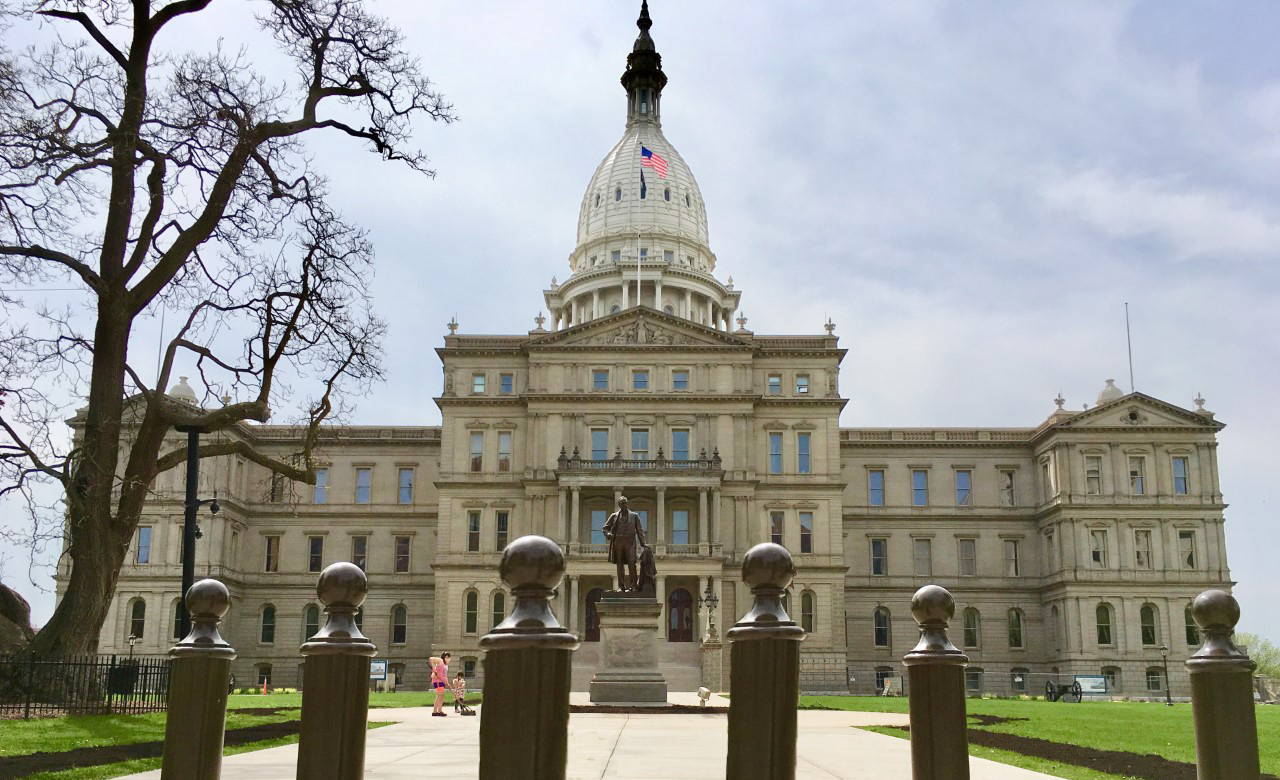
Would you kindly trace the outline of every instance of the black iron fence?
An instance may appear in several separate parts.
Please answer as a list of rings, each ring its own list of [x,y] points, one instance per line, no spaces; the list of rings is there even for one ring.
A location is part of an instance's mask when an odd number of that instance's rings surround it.
[[[42,659],[23,654],[0,656],[0,719],[119,713],[130,714],[163,711],[167,704],[171,662],[168,658],[103,656],[76,656]]]

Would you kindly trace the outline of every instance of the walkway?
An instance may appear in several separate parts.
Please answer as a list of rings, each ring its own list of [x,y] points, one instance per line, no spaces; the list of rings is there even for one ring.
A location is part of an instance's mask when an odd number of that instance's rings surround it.
[[[570,720],[568,780],[701,780],[724,777],[728,718],[724,715],[650,715],[574,714]],[[367,733],[366,780],[465,780],[478,777],[479,716],[432,719],[428,708],[372,709],[371,721],[398,721],[397,725],[379,728]],[[907,715],[824,711],[799,711],[798,780],[910,780],[909,741],[855,728],[867,725],[906,725]],[[297,745],[292,745],[225,757],[222,776],[239,780],[278,780],[295,776]],[[1053,780],[1049,776],[972,757],[971,780]],[[159,770],[130,776],[127,780],[159,780]],[[672,702],[695,703],[696,694],[671,694]],[[588,695],[574,693],[572,700],[575,704]],[[725,698],[711,703],[727,706]]]

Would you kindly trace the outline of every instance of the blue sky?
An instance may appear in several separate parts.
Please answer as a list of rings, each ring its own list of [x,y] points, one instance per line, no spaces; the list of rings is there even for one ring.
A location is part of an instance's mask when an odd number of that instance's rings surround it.
[[[756,332],[818,332],[829,315],[849,353],[843,368],[844,425],[1031,426],[1047,417],[1060,390],[1072,409],[1092,402],[1108,376],[1128,388],[1123,304],[1131,304],[1136,386],[1144,392],[1188,408],[1198,391],[1228,428],[1221,434],[1220,458],[1230,560],[1245,614],[1241,627],[1280,640],[1280,615],[1261,600],[1279,586],[1272,474],[1280,431],[1275,406],[1280,374],[1280,53],[1270,36],[1280,25],[1280,5],[1262,2],[1092,2],[1008,4],[991,2],[763,3],[654,1],[652,30],[670,80],[663,102],[664,132],[691,166],[704,192],[720,277],[732,276]],[[566,277],[582,191],[600,159],[623,131],[623,93],[617,80],[635,35],[633,2],[384,2],[374,7],[399,23],[427,72],[456,105],[461,121],[451,126],[423,124],[418,138],[439,172],[434,181],[378,162],[335,138],[312,143],[318,163],[330,172],[336,205],[370,230],[379,253],[375,298],[391,329],[386,346],[390,378],[358,406],[355,422],[434,424],[441,369],[433,352],[455,312],[464,332],[520,332],[531,328],[551,276]],[[183,33],[190,46],[263,42],[236,3]],[[11,553],[5,579],[30,594],[25,564]],[[289,72],[259,45],[252,55],[280,80]],[[38,617],[52,609],[48,596],[35,598]]]

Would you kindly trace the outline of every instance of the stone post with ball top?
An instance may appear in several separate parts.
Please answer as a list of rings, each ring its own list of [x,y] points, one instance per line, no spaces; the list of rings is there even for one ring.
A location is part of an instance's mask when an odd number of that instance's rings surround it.
[[[727,780],[794,780],[796,769],[797,713],[799,689],[799,644],[805,637],[805,631],[788,617],[782,603],[782,595],[795,578],[796,570],[790,553],[779,544],[761,543],[747,551],[742,562],[742,580],[751,588],[753,599],[752,609],[725,634],[731,644],[730,707],[728,729]]]
[[[511,590],[514,602],[511,614],[479,641],[486,654],[483,661],[485,677],[484,700],[481,712],[479,780],[564,780],[566,772],[572,652],[580,645],[577,638],[558,623],[549,603],[565,575],[565,560],[559,545],[544,536],[523,536],[506,545],[499,566],[500,577]]]
[[[219,635],[218,624],[230,607],[230,591],[221,583],[210,578],[194,583],[185,595],[184,601],[192,622],[190,631],[168,653],[173,660],[170,681],[161,774],[162,780],[215,780],[219,779],[223,751],[230,665],[237,652]]]
[[[1253,674],[1257,664],[1232,643],[1232,635],[1240,616],[1239,604],[1233,596],[1221,590],[1208,590],[1195,597],[1191,607],[1192,616],[1203,636],[1202,647],[1185,662],[1190,677],[1197,758],[1197,780],[1258,780],[1260,772],[1256,716],[1253,692]]]
[[[926,585],[915,593],[911,602],[911,611],[920,628],[920,641],[902,660],[908,670],[910,731],[913,780],[968,780],[970,776],[968,751],[964,672],[968,659],[948,638],[947,629],[955,609],[954,597],[945,589],[936,585]]]
[[[367,597],[368,583],[365,572],[351,562],[338,562],[326,567],[319,577],[316,590],[318,598],[325,606],[325,625],[300,648],[304,657],[303,694],[297,773],[298,780],[360,780],[363,776],[369,690],[370,658],[376,654],[376,646],[363,635],[355,622],[355,614]]]

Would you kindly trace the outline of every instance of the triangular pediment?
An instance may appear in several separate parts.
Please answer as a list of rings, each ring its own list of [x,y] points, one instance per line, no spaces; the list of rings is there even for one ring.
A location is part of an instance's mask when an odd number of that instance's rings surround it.
[[[1115,428],[1119,427],[1204,428],[1220,429],[1225,426],[1208,414],[1199,413],[1173,405],[1142,393],[1134,392],[1117,399],[1093,407],[1057,424],[1058,429]]]
[[[636,307],[542,337],[530,343],[529,348],[589,347],[606,349],[668,347],[750,347],[749,341],[646,307]]]

